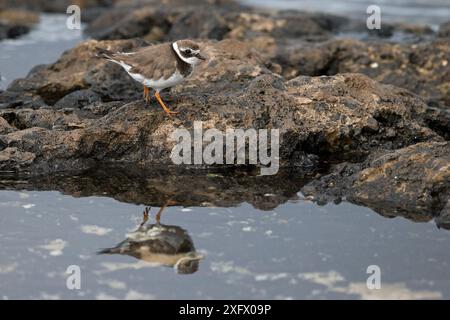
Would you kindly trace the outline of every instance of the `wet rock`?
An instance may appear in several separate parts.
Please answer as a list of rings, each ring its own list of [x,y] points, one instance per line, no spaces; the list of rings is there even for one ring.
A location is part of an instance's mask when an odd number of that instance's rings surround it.
[[[7,38],[16,38],[29,32],[39,21],[39,16],[33,12],[21,10],[14,9],[2,10],[0,8],[0,40]]]
[[[24,190],[56,190],[75,197],[107,196],[122,202],[159,206],[170,201],[170,205],[190,207],[195,206],[209,206],[228,207],[237,206],[245,202],[261,210],[272,210],[279,205],[288,201],[298,199],[297,192],[309,177],[305,171],[281,170],[276,176],[259,176],[257,172],[253,172],[244,168],[198,168],[194,170],[172,166],[158,166],[148,170],[144,167],[132,165],[122,166],[107,166],[103,165],[85,171],[77,172],[72,171],[58,174],[51,174],[43,176],[11,176],[7,179],[0,179],[0,185],[1,189],[12,188]]]
[[[172,132],[178,128],[192,129],[194,121],[204,121],[204,130],[213,127],[223,131],[228,127],[261,129],[280,128],[280,157],[282,166],[317,167],[317,160],[332,157],[342,159],[366,155],[379,148],[393,150],[423,141],[443,139],[428,128],[423,117],[428,107],[422,100],[403,89],[381,85],[360,74],[343,74],[330,77],[300,77],[287,81],[268,68],[268,60],[247,44],[234,40],[225,40],[220,42],[202,42],[202,47],[209,60],[198,68],[191,79],[176,87],[164,97],[173,109],[180,112],[174,120],[167,117],[155,101],[148,105],[142,101],[140,87],[133,86],[127,74],[114,64],[108,64],[94,56],[93,49],[98,46],[125,51],[138,44],[134,41],[87,41],[66,53],[55,63],[37,71],[24,79],[14,82],[6,92],[30,92],[41,97],[50,105],[56,102],[56,97],[76,95],[75,91],[89,89],[106,101],[120,98],[116,103],[102,108],[99,102],[84,106],[81,110],[70,110],[77,119],[67,118],[66,111],[50,108],[36,110],[4,109],[5,120],[18,131],[1,136],[8,147],[18,147],[20,151],[34,153],[35,159],[28,169],[34,174],[72,169],[87,169],[95,163],[117,162],[150,165],[171,163],[170,154],[175,142],[169,139]],[[127,103],[131,96],[137,100]],[[99,107],[101,112],[92,112]]]
[[[362,170],[363,164],[357,163],[344,162],[334,165],[330,170],[330,172],[320,176],[306,184],[301,190],[305,197],[321,205],[323,205],[330,202],[339,203],[346,199],[351,191],[352,185],[356,179],[355,175],[359,173]]]
[[[390,217],[401,216],[414,221],[428,221],[434,218],[443,225],[448,224],[448,204],[450,197],[450,142],[423,142],[390,152],[379,152],[372,154],[365,162],[354,164],[346,163],[338,164],[327,174],[303,187],[302,192],[308,197],[320,203],[345,199],[351,202],[369,207],[383,216]]]
[[[349,197],[350,201],[363,204],[373,208],[378,212],[393,215],[406,215],[415,214],[419,216],[427,215],[435,216],[439,215],[448,202],[450,194],[450,142],[431,142],[429,143],[421,143],[385,154],[371,161],[368,168],[358,174]]]

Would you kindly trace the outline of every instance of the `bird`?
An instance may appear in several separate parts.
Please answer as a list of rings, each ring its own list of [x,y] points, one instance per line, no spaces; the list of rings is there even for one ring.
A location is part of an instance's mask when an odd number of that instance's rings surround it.
[[[199,265],[199,261],[204,257],[197,253],[192,240],[187,231],[178,226],[161,224],[160,219],[161,214],[167,205],[163,205],[156,216],[156,224],[146,225],[150,209],[149,207],[145,208],[143,215],[143,220],[137,230],[128,234],[126,239],[118,244],[114,247],[100,250],[97,254],[116,254],[127,255],[153,264],[157,266],[161,265],[166,266],[173,267],[177,274],[191,274],[197,272]]]
[[[208,59],[201,52],[200,47],[197,43],[189,39],[185,39],[172,42],[169,42],[143,47],[133,52],[112,52],[106,49],[97,47],[97,56],[98,56],[119,65],[136,81],[143,85],[143,97],[147,103],[151,100],[149,87],[155,91],[155,97],[160,105],[169,117],[177,113],[169,109],[160,97],[160,91],[181,83],[192,75],[195,66]]]

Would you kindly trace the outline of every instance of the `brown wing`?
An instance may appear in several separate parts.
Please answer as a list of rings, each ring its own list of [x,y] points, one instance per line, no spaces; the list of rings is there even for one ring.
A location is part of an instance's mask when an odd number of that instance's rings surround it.
[[[114,55],[114,59],[120,60],[132,67],[128,72],[140,74],[146,78],[151,79],[169,78],[176,70],[177,66],[177,60],[170,43],[166,43],[157,45],[145,47],[138,50],[133,54],[129,54],[129,55],[118,53]]]

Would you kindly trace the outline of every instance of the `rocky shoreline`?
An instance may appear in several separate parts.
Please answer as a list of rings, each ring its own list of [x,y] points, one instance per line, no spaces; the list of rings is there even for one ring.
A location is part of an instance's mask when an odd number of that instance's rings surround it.
[[[450,109],[450,45],[447,23],[437,32],[421,26],[392,25],[361,40],[344,39],[337,35],[349,32],[366,32],[360,22],[330,15],[290,11],[270,12],[249,8],[230,1],[168,1],[164,3],[149,0],[133,2],[132,8],[123,1],[93,2],[88,5],[98,11],[89,18],[86,32],[93,38],[66,52],[53,64],[35,67],[26,78],[15,80],[0,96],[0,171],[28,177],[38,187],[37,177],[75,170],[89,170],[100,165],[137,165],[150,172],[154,166],[168,165],[173,144],[167,139],[176,128],[192,129],[193,121],[202,121],[207,128],[280,128],[280,160],[283,168],[295,168],[311,175],[308,181],[297,186],[307,198],[322,203],[345,200],[370,207],[384,216],[403,216],[418,221],[436,218],[441,226],[448,226],[450,214]],[[168,41],[187,37],[198,39],[209,60],[197,70],[190,80],[174,88],[164,97],[173,109],[180,112],[174,120],[165,117],[154,101],[148,106],[141,99],[141,89],[119,67],[96,58],[94,47],[102,47],[110,50],[129,51],[153,41]],[[401,43],[392,42],[392,34],[405,34],[409,40]],[[324,163],[329,163],[327,172],[314,175]],[[236,201],[250,201],[245,197]]]

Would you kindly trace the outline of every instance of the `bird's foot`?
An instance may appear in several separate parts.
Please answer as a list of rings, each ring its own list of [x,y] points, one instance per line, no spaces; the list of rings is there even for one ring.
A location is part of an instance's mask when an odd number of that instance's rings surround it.
[[[150,90],[148,89],[149,88],[144,86],[143,97],[146,102],[149,103],[151,100]]]
[[[157,92],[156,91],[155,96],[160,105],[169,117],[172,117],[173,114],[178,114],[178,112],[172,111],[165,105],[160,96],[159,92]]]
[[[149,218],[149,214],[151,207],[146,207],[143,213],[143,221],[141,222],[140,227],[141,227],[147,222]]]

